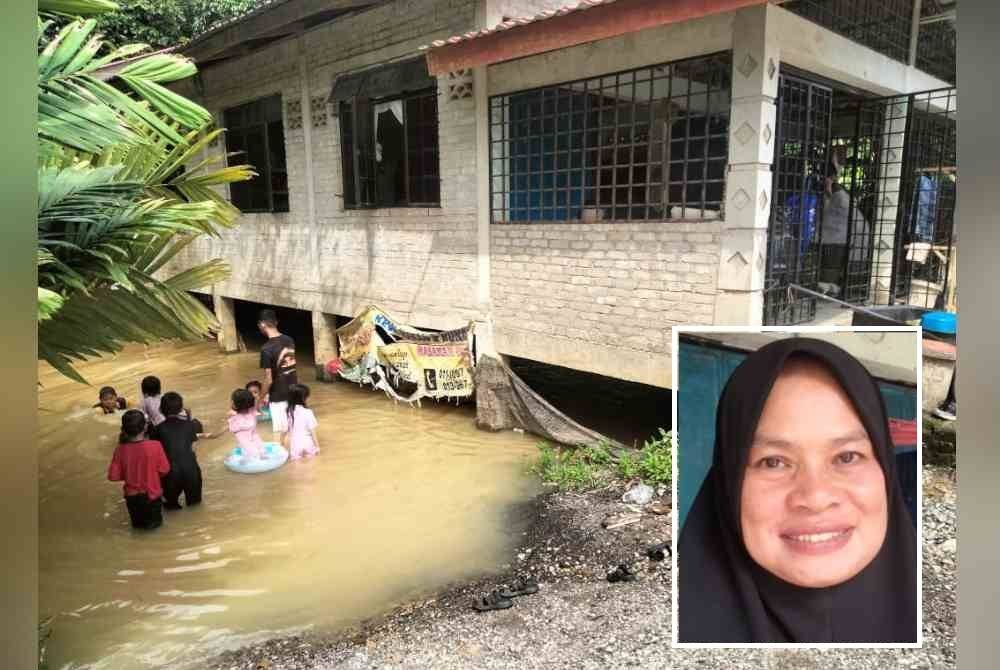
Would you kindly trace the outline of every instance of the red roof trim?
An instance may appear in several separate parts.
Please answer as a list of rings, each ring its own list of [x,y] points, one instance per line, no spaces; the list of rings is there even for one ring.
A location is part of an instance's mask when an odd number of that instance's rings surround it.
[[[434,42],[427,54],[428,70],[434,75],[511,60],[655,27],[699,18],[757,5],[766,4],[767,0],[586,0],[576,5],[542,13],[535,17],[508,20],[491,29],[476,31]]]

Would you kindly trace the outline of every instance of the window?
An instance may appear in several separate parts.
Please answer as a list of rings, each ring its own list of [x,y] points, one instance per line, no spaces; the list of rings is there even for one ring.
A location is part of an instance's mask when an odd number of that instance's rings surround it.
[[[331,99],[339,107],[345,207],[350,208],[437,206],[440,201],[438,118],[436,80],[428,75],[423,58],[340,77],[335,84]]]
[[[492,222],[706,219],[721,219],[727,161],[731,84],[731,55],[723,53],[491,98],[490,131]]]
[[[247,181],[230,184],[231,202],[243,212],[289,212],[288,181],[283,130],[281,96],[275,95],[226,110],[224,114],[225,134],[227,152],[244,154],[238,160],[254,167],[259,176]]]

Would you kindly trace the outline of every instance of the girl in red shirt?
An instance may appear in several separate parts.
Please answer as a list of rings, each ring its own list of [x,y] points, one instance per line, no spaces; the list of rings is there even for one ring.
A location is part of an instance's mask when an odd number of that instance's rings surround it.
[[[162,498],[161,477],[170,471],[169,461],[160,442],[146,438],[147,419],[141,410],[132,409],[123,414],[120,438],[108,470],[108,481],[124,481],[124,495],[133,528],[150,530],[162,526]]]

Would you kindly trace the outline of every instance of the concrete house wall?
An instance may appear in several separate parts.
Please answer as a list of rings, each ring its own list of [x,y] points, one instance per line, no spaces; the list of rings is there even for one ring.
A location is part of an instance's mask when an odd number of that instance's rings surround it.
[[[341,73],[420,54],[420,45],[554,4],[527,0],[397,0],[338,20],[203,72],[199,87],[187,91],[221,116],[222,110],[275,92],[282,93],[291,211],[285,214],[246,214],[238,229],[191,246],[176,264],[185,265],[219,257],[233,264],[233,278],[213,288],[215,295],[312,310],[317,328],[317,357],[336,355],[328,332],[332,314],[350,316],[372,302],[419,327],[448,329],[476,320],[479,348],[661,387],[671,386],[670,325],[759,325],[762,319],[766,240],[770,209],[777,74],[783,62],[886,96],[948,85],[770,4],[642,31],[439,77],[441,207],[349,211],[343,206],[338,119],[326,103],[334,79]],[[719,221],[490,224],[489,96],[718,52],[732,51],[732,98],[724,215]]]
[[[476,4],[461,0],[399,0],[324,24],[297,38],[280,42],[252,54],[203,70],[199,90],[186,90],[220,118],[224,109],[276,93],[281,93],[290,196],[290,212],[243,214],[239,227],[217,240],[200,240],[176,260],[180,266],[220,257],[234,268],[231,279],[213,288],[216,295],[331,314],[351,315],[373,302],[417,326],[446,329],[483,316],[476,302],[476,257],[475,122],[472,97],[453,99],[448,90],[456,83],[445,76],[439,84],[441,207],[346,210],[344,206],[338,117],[327,101],[337,74],[418,55],[421,44],[473,28]],[[225,151],[221,141],[214,152]]]

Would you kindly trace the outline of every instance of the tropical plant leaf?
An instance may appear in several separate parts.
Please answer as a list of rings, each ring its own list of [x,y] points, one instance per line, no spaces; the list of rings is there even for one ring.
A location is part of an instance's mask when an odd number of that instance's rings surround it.
[[[69,16],[90,16],[118,10],[119,6],[109,0],[38,0],[38,11],[45,13],[54,13]]]

